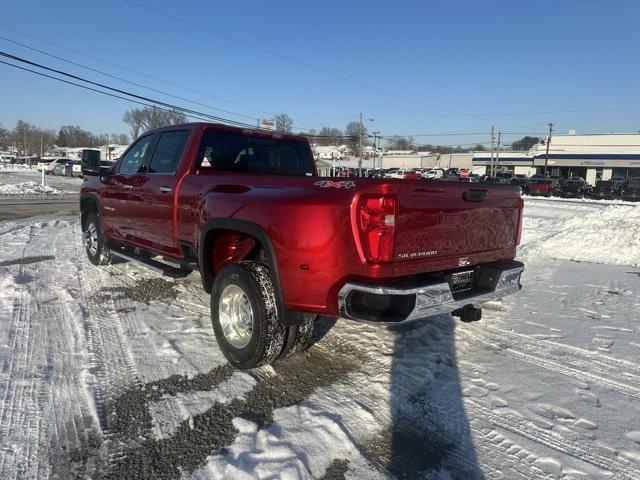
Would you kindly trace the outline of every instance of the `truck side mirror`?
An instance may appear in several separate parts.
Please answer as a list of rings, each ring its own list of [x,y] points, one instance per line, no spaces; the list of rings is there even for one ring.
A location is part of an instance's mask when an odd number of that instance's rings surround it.
[[[98,150],[82,149],[81,169],[84,176],[96,176],[101,175],[100,160],[100,153]]]

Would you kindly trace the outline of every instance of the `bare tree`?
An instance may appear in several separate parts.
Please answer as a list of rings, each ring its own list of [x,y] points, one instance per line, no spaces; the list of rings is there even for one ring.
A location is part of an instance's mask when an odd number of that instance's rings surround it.
[[[10,133],[8,143],[12,144],[20,155],[32,155],[47,151],[53,147],[56,136],[55,131],[40,128],[22,120],[18,120],[15,129]]]
[[[341,142],[342,132],[340,129],[332,127],[323,127],[320,131],[319,136],[322,138],[318,138],[318,143],[321,145],[339,145]]]
[[[9,146],[10,138],[10,134],[9,130],[5,128],[0,124],[0,148],[5,149]]]
[[[360,154],[359,149],[360,135],[362,135],[362,146],[367,145],[368,141],[367,139],[368,131],[365,125],[362,125],[358,122],[351,122],[346,125],[345,130],[345,135],[351,137],[350,143],[355,154],[358,155]]]
[[[129,125],[131,129],[131,135],[133,139],[137,138],[142,132],[152,129],[186,122],[186,117],[182,112],[175,110],[164,110],[154,107],[147,107],[139,109],[134,109],[126,111],[123,116],[123,121]]]
[[[126,145],[130,143],[129,141],[129,137],[127,134],[123,133],[115,133],[110,135],[111,142],[117,144],[122,145]]]
[[[101,143],[99,138],[91,132],[84,130],[78,125],[68,125],[60,128],[56,138],[56,144],[60,147],[91,147]]]
[[[289,116],[289,115],[285,113],[280,113],[282,114],[275,115],[274,119],[276,123],[276,130],[280,133],[291,133],[293,125],[293,120]]]
[[[416,145],[413,137],[404,137],[395,135],[388,140],[388,148],[392,150],[412,150],[416,149]]]

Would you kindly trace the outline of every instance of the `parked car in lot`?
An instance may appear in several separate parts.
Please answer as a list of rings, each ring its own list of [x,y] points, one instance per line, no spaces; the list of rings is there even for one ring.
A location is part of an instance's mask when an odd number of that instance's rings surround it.
[[[67,158],[66,161],[55,163],[53,169],[51,173],[54,175],[63,176],[71,176],[71,172],[73,163],[73,161]]]
[[[444,177],[445,175],[445,170],[442,168],[431,168],[423,177],[423,178],[430,179],[439,179]]]
[[[60,157],[43,157],[38,163],[36,167],[37,170],[40,171],[44,170],[45,174],[53,174],[54,170],[57,165],[66,164],[69,160],[68,158]]]
[[[526,175],[517,174],[514,178],[511,179],[509,183],[512,185],[516,185],[520,187],[522,192],[526,194],[529,192],[529,180]]]
[[[514,178],[514,174],[511,172],[498,172],[494,175],[499,179],[503,181],[500,183],[510,183],[513,178]]]
[[[640,201],[640,177],[633,177],[627,181],[621,192],[621,199],[629,201]]]
[[[110,171],[101,171],[98,160],[87,158],[82,170],[85,175],[80,197],[82,236],[89,260],[96,265],[108,264],[112,254],[140,262],[177,277],[197,269],[210,296],[213,329],[223,355],[237,368],[249,369],[307,349],[318,314],[386,324],[397,324],[450,312],[465,321],[480,320],[482,303],[519,291],[523,264],[514,260],[521,234],[523,201],[519,189],[509,185],[473,185],[469,183],[397,179],[343,179],[318,177],[308,140],[301,136],[275,134],[207,123],[193,123],[149,131],[135,141]]]
[[[586,181],[581,178],[573,178],[568,180],[561,185],[558,195],[565,198],[583,198],[589,190],[589,186]]]
[[[608,200],[621,198],[620,196],[624,183],[625,182],[621,182],[612,180],[601,180],[596,182],[596,185],[587,191],[586,196],[593,199],[608,199]]]
[[[75,160],[72,162],[72,166],[71,175],[74,176],[82,177],[82,162],[79,160]]]
[[[419,170],[411,169],[409,170],[404,170],[402,173],[402,178],[410,180],[419,180],[421,177],[421,173]]]
[[[553,195],[557,195],[560,191],[561,187],[557,179],[538,179],[529,183],[529,195],[536,196],[542,196],[549,197]]]

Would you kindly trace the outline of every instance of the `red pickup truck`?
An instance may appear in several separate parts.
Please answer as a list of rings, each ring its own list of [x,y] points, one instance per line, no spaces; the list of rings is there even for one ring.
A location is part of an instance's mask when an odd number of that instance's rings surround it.
[[[478,185],[431,180],[319,178],[308,141],[303,137],[196,122],[149,131],[135,141],[112,168],[100,167],[99,159],[90,154],[83,158],[84,181],[80,196],[83,240],[90,261],[98,266],[108,263],[113,255],[139,261],[177,277],[199,269],[205,291],[210,292],[213,329],[221,349],[232,365],[245,369],[273,362],[279,357],[304,350],[309,343],[314,320],[319,314],[378,323],[399,323],[451,312],[467,322],[481,318],[480,304],[519,291],[523,264],[514,260],[521,233],[523,204],[519,188],[508,185]]]

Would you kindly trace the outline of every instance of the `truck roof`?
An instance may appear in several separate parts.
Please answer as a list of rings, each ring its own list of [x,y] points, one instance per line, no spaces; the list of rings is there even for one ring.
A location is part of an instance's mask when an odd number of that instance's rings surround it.
[[[283,140],[308,143],[307,138],[301,135],[288,134],[284,134],[257,128],[239,127],[210,122],[189,122],[187,123],[177,124],[158,128],[150,130],[144,132],[144,134],[169,130],[174,130],[181,127],[186,127],[190,128],[194,127],[203,129],[222,131],[229,133],[233,133],[256,136],[262,138],[270,138],[276,140]]]

